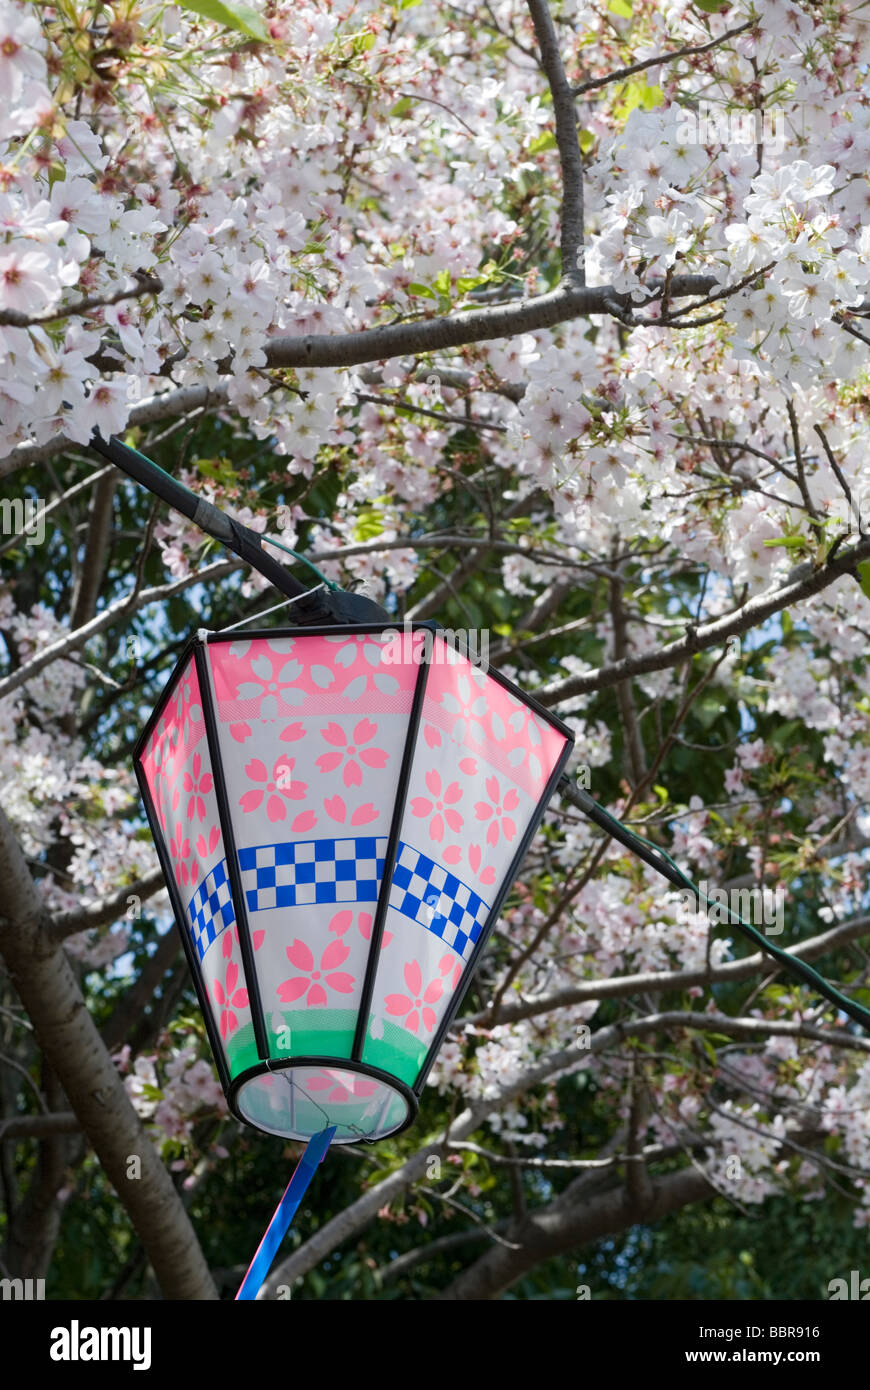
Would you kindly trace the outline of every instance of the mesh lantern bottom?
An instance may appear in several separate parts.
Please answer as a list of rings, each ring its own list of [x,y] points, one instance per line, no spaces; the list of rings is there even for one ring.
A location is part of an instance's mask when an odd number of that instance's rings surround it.
[[[383,1138],[413,1122],[419,1095],[572,747],[571,730],[497,672],[480,670],[425,622],[402,630],[373,626],[286,629],[235,636],[200,632],[187,646],[136,746],[137,776],[224,1091],[237,1117],[268,1133],[304,1140],[334,1124],[338,1144]]]
[[[230,1104],[239,1117],[260,1130],[287,1138],[306,1140],[329,1126],[337,1127],[333,1142],[376,1141],[410,1126],[416,1116],[417,1102],[413,1092],[395,1078],[346,1059],[339,1065],[334,1058],[298,1058],[245,1072],[230,1086]]]

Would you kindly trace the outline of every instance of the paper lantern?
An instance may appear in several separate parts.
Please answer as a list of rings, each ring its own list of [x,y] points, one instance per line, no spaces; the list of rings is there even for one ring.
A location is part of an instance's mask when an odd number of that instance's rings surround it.
[[[418,1097],[572,748],[571,730],[499,673],[478,668],[426,623],[398,630],[379,625],[285,629],[240,635],[200,632],[187,646],[136,746],[137,774],[227,1101],[238,1118],[268,1133],[304,1141],[334,1125],[336,1143],[375,1140],[404,1129],[415,1117]]]

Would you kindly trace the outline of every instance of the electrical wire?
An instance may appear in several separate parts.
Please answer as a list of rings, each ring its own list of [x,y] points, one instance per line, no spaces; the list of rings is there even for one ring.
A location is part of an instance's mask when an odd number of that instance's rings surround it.
[[[558,785],[558,791],[604,831],[634,853],[677,887],[691,892],[699,904],[710,905],[710,900],[666,852],[632,831],[568,778],[563,776]],[[870,1010],[845,995],[806,962],[777,946],[729,907],[724,907],[727,917],[751,942],[773,958],[789,973],[811,987],[850,1018],[866,1029],[870,1029]],[[717,909],[722,910],[721,904],[716,903]]]

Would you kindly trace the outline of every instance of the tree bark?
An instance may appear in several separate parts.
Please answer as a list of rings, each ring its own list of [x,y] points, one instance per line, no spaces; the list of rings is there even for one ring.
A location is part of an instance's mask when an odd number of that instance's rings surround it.
[[[713,1195],[716,1190],[704,1174],[693,1168],[665,1176],[651,1184],[648,1200],[641,1206],[632,1202],[624,1188],[614,1189],[571,1206],[566,1194],[544,1208],[530,1213],[522,1220],[510,1224],[505,1231],[505,1239],[521,1247],[513,1250],[501,1244],[495,1245],[459,1276],[438,1298],[451,1301],[495,1299],[536,1265],[556,1255],[575,1250],[590,1242],[625,1229],[639,1220],[646,1222],[658,1221],[673,1211]]]
[[[194,1231],[172,1181],[142,1125],[86,1005],[64,950],[46,939],[47,916],[8,819],[0,809],[0,880],[4,884],[7,920],[0,930],[0,949],[44,1053],[144,1245],[164,1295],[171,1299],[217,1299],[217,1292]]]

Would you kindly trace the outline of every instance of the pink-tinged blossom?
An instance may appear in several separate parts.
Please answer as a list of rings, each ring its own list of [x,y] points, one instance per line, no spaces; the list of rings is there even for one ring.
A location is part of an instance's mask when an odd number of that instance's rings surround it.
[[[277,992],[282,1002],[289,1003],[304,1000],[307,1007],[325,1006],[329,1000],[324,985],[342,995],[351,994],[355,983],[353,975],[336,969],[348,959],[349,950],[340,939],[333,940],[325,948],[320,956],[319,968],[315,969],[315,959],[310,948],[298,938],[286,950],[287,957],[299,973],[278,985]]]
[[[52,260],[44,251],[33,249],[23,242],[0,249],[0,310],[7,309],[35,315],[46,308],[56,296],[56,283],[52,274],[53,266]]]
[[[42,51],[44,44],[41,28],[37,18],[17,5],[4,4],[0,10],[0,102],[10,103],[20,98],[26,78],[42,78],[45,73],[45,63]]]
[[[100,381],[91,390],[78,415],[85,411],[92,429],[97,427],[104,439],[114,434],[122,433],[127,422],[130,408],[123,383]]]

